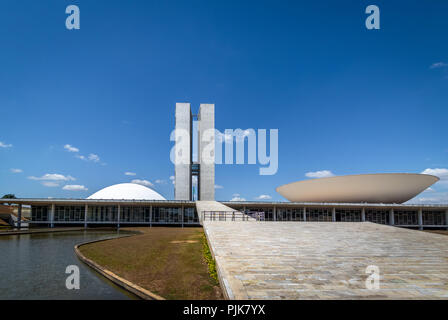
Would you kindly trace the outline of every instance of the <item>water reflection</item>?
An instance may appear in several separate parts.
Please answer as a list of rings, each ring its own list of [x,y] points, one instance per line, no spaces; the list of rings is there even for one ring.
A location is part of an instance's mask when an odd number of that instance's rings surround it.
[[[86,266],[77,258],[74,252],[74,245],[80,243],[92,240],[120,236],[120,232],[112,231],[78,231],[20,235],[0,236],[0,299],[134,299],[134,296],[121,289]],[[68,290],[64,284],[69,275],[65,273],[67,265],[78,265],[80,272],[80,290]]]

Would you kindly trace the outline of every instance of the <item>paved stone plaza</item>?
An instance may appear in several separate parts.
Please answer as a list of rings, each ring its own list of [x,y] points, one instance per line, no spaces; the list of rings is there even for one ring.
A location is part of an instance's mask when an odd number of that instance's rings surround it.
[[[433,299],[448,298],[448,236],[365,222],[244,222],[204,221],[204,227],[216,259],[224,289],[230,299]],[[377,265],[380,271],[380,290],[367,290],[365,283],[368,276],[365,268],[370,265]]]

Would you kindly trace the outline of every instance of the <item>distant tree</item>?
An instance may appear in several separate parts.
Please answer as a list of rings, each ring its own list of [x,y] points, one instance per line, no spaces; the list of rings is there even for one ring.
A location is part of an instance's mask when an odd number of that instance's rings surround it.
[[[13,194],[6,194],[1,198],[6,199],[17,199],[15,195]]]
[[[6,194],[1,198],[4,199],[16,199],[16,196],[13,194]],[[11,205],[11,203],[7,203],[7,205]]]

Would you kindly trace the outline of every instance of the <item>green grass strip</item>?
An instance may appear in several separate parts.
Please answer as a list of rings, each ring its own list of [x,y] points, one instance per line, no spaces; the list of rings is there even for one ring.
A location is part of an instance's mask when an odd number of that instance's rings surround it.
[[[210,276],[213,280],[215,282],[215,286],[219,284],[218,277],[216,269],[216,264],[214,259],[211,253],[210,249],[208,245],[207,239],[205,234],[202,235],[203,253],[204,257],[208,266],[208,271]]]

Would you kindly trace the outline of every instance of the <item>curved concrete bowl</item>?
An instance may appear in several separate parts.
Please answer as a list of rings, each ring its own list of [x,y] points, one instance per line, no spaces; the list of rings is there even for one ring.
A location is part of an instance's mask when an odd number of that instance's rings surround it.
[[[368,174],[340,176],[299,181],[277,187],[276,191],[291,202],[314,202],[337,203],[395,203],[399,204],[407,201],[411,199],[439,180],[439,178],[435,176],[423,174],[399,173],[390,173],[386,174]]]

